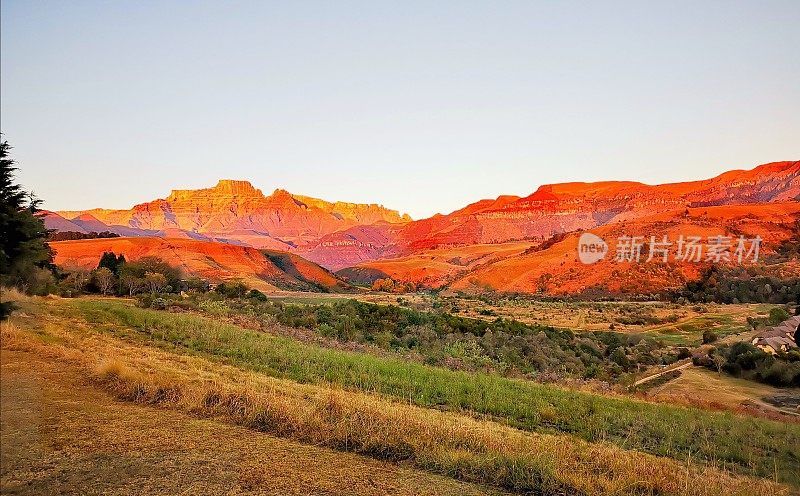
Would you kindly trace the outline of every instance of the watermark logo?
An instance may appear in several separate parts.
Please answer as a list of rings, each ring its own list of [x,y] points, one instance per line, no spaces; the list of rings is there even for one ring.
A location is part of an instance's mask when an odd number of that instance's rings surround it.
[[[660,237],[652,236],[627,236],[621,236],[616,240],[614,260],[618,262],[649,262],[654,260],[666,263],[671,259],[678,262],[736,262],[741,263],[748,260],[754,262],[758,261],[762,239],[758,236],[752,238],[724,236],[720,235],[706,237],[681,235],[673,242],[666,234]],[[609,250],[608,244],[601,237],[585,231],[579,238],[578,247],[579,260],[584,264],[593,264],[603,259]]]
[[[608,245],[603,239],[598,236],[588,232],[584,232],[579,238],[578,247],[578,255],[581,262],[588,265],[599,261],[603,259],[608,251]]]

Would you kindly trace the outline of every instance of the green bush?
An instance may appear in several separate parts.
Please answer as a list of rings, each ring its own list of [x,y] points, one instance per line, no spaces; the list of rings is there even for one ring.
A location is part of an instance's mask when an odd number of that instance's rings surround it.
[[[163,310],[167,308],[168,304],[167,300],[164,300],[166,299],[159,297],[157,297],[152,299],[150,306],[150,308],[157,310]]]
[[[240,298],[244,296],[248,291],[247,286],[243,282],[239,281],[228,281],[223,283],[218,284],[214,291],[219,294],[227,298]]]
[[[256,289],[251,289],[251,290],[247,292],[247,298],[253,299],[264,302],[268,300],[267,296],[263,293],[260,291]]]
[[[783,308],[772,308],[769,313],[769,318],[768,320],[771,325],[776,325],[788,319],[791,315]]]
[[[468,370],[488,370],[499,374],[522,375],[548,381],[565,377],[591,377],[610,382],[616,381],[625,373],[636,369],[637,365],[669,364],[677,360],[677,354],[660,345],[655,339],[641,335],[628,336],[611,332],[596,332],[576,333],[547,326],[530,325],[507,319],[497,318],[490,322],[453,315],[446,312],[444,307],[435,312],[427,312],[391,305],[377,305],[350,299],[324,304],[287,304],[279,300],[264,298],[226,298],[223,293],[229,293],[228,288],[197,297],[199,309],[210,314],[226,316],[236,314],[260,317],[265,322],[276,322],[288,327],[309,329],[325,337],[348,343],[369,344],[388,351],[418,356],[426,363]],[[452,353],[454,343],[474,343],[481,351],[454,361]]]
[[[148,293],[137,296],[136,302],[136,306],[143,308],[150,308],[152,304],[154,298],[152,294]]]

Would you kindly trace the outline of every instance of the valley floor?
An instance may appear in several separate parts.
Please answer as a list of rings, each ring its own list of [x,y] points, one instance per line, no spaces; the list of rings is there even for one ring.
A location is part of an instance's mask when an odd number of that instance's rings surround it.
[[[498,494],[491,490],[411,468],[322,447],[306,445],[215,420],[198,419],[179,412],[118,401],[87,383],[78,370],[29,352],[3,350],[0,356],[2,367],[2,420],[0,432],[1,459],[0,494],[15,494],[227,494],[413,495],[469,495]]]

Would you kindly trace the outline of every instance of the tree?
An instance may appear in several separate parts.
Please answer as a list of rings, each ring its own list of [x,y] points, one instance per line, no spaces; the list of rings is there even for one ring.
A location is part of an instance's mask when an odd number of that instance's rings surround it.
[[[145,272],[145,282],[151,293],[155,293],[159,292],[167,286],[167,279],[164,274],[156,272]]]
[[[71,272],[61,281],[60,285],[62,289],[62,295],[69,296],[73,296],[81,294],[86,288],[89,282],[89,275],[83,271],[77,271],[75,272]]]
[[[178,288],[180,286],[181,272],[179,268],[171,266],[161,258],[153,256],[139,258],[135,263],[142,268],[144,272],[151,272],[163,274],[167,282],[166,284],[170,285],[174,288]]]
[[[717,340],[717,336],[714,332],[710,330],[707,330],[703,332],[702,339],[703,344],[709,344],[714,342]]]
[[[42,220],[36,215],[40,201],[35,196],[24,191],[15,181],[14,172],[19,169],[14,167],[15,161],[9,157],[10,145],[5,141],[0,141],[0,285],[13,285],[27,292],[46,293],[49,288],[45,277],[52,269],[52,261],[53,255],[46,241],[47,231]],[[0,302],[0,319],[5,319],[13,307],[9,302]],[[53,281],[51,273],[48,280]]]
[[[108,268],[114,275],[118,275],[119,267],[126,262],[125,258],[123,254],[117,256],[112,252],[104,252],[98,264],[98,268]]]
[[[100,289],[101,293],[105,295],[109,294],[115,283],[115,277],[112,271],[106,267],[101,267],[93,271],[92,275],[94,284]]]
[[[233,280],[227,282],[221,283],[215,288],[215,292],[223,295],[228,298],[239,298],[243,296],[247,293],[248,289],[246,285],[241,281],[237,280]]]
[[[129,296],[133,296],[135,294],[143,287],[145,283],[144,279],[133,274],[127,273],[123,273],[120,277],[120,284],[123,289],[127,291]]]
[[[373,283],[372,290],[377,291],[391,292],[395,290],[395,283],[393,279],[388,277],[384,279],[376,279]]]
[[[714,353],[716,354],[712,355],[712,360],[719,374],[721,375],[721,371],[726,362],[726,359],[722,354],[718,353]]]

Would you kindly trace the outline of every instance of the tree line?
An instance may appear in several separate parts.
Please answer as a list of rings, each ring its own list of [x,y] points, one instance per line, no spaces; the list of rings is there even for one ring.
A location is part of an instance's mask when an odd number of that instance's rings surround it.
[[[153,293],[172,293],[186,288],[188,283],[183,280],[181,271],[159,258],[153,256],[143,257],[135,261],[127,261],[123,254],[118,255],[112,252],[104,252],[96,268],[90,271],[75,271],[63,272],[59,284],[59,293],[65,296],[76,296],[86,293],[99,293],[105,295],[132,296],[142,292]]]

